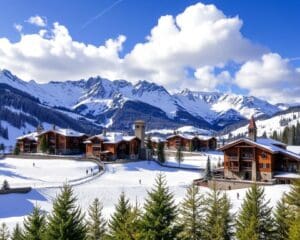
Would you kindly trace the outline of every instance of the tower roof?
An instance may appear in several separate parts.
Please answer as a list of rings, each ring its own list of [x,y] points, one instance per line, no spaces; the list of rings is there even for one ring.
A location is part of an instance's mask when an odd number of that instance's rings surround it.
[[[252,116],[249,122],[249,124],[248,128],[251,129],[256,129],[257,127],[256,128],[256,123],[254,117],[255,116]]]

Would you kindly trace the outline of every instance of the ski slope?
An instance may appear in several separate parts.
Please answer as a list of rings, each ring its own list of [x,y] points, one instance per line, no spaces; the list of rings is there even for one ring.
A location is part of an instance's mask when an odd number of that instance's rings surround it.
[[[147,191],[151,189],[154,183],[157,174],[162,173],[165,175],[169,186],[174,195],[176,202],[180,202],[183,198],[185,194],[186,188],[195,179],[200,177],[202,173],[198,170],[194,171],[163,167],[154,162],[148,161],[142,161],[138,162],[121,164],[107,164],[105,173],[91,181],[73,187],[78,200],[78,203],[85,211],[91,202],[97,197],[104,203],[104,215],[108,218],[114,210],[114,205],[118,200],[119,195],[123,191],[133,204],[137,203],[142,205],[147,195]],[[51,211],[51,203],[59,191],[59,188],[47,188],[46,185],[42,188],[36,188],[27,194],[18,194],[0,195],[0,223],[6,222],[11,230],[17,222],[21,222],[25,216],[31,212],[34,205],[38,205],[47,212]],[[60,165],[61,170],[57,170],[58,177],[50,172],[55,170],[50,165],[49,170],[37,176],[35,172],[28,170],[29,166],[21,164],[15,164],[15,172],[22,172],[22,177],[34,178],[33,182],[35,182],[45,174],[51,174],[45,177],[49,183],[61,181],[61,184],[68,178],[74,177],[74,173],[78,173],[81,177],[81,171],[86,168],[85,163],[78,162],[80,171],[72,168],[63,168]],[[267,199],[271,199],[271,204],[274,205],[284,192],[289,190],[289,186],[285,185],[274,186],[266,187]],[[228,196],[231,198],[234,212],[239,208],[246,191],[245,189],[227,191]],[[37,167],[43,165],[42,160],[36,162]],[[210,191],[206,188],[200,188],[202,192]],[[240,193],[240,198],[236,199],[236,192]],[[2,174],[8,174],[3,171],[3,165],[2,164]]]

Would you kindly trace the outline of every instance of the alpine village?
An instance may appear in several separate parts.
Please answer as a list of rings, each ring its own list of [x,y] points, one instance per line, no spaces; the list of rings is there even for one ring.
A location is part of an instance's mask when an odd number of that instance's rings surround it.
[[[12,24],[20,39],[14,38],[8,30],[0,30],[0,240],[300,240],[300,73],[299,58],[287,52],[300,50],[291,40],[281,55],[270,50],[289,42],[275,35],[278,28],[270,27],[263,33],[253,33],[248,29],[263,29],[266,20],[252,13],[254,8],[269,13],[270,22],[278,24],[278,13],[287,22],[280,25],[283,33],[297,35],[298,31],[290,32],[291,19],[300,20],[300,5],[292,1],[265,3],[259,1],[221,2],[212,0],[207,3],[196,1],[136,1],[123,0],[60,2],[27,0],[1,3],[0,24]],[[149,34],[141,40],[140,32]],[[127,34],[114,37],[123,30]],[[269,42],[270,46],[260,44],[258,39],[264,43]]]

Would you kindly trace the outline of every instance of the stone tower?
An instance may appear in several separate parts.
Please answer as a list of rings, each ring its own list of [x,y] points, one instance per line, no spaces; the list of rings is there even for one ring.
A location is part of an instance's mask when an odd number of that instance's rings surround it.
[[[255,142],[256,142],[257,136],[257,129],[254,117],[252,116],[249,123],[248,130],[248,135],[251,140]]]
[[[142,120],[138,120],[136,121],[135,122],[134,128],[135,132],[135,136],[141,140],[141,149],[144,149],[145,147],[145,122]]]

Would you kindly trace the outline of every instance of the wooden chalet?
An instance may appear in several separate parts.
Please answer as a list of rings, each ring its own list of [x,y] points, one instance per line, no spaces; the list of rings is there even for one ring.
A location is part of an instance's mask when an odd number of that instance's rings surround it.
[[[21,153],[36,153],[37,151],[38,139],[37,134],[38,136],[38,132],[34,132],[18,137],[17,140],[16,144],[17,144]]]
[[[207,136],[196,135],[182,134],[175,134],[170,136],[165,140],[167,140],[166,145],[168,149],[172,149],[175,150],[179,148],[180,147],[185,151],[200,151],[215,150],[217,145],[217,141],[215,137]]]
[[[160,137],[156,137],[154,136],[150,138],[150,142],[152,149],[157,149],[159,143],[161,142],[165,145],[167,141],[166,140],[166,139]]]
[[[289,183],[292,178],[300,178],[300,176],[296,173],[300,171],[300,155],[297,154],[286,149],[286,145],[280,142],[267,138],[256,138],[257,130],[254,118],[251,118],[248,128],[249,138],[241,138],[227,144],[219,149],[224,152],[224,177],[229,179],[259,181],[272,181],[276,180],[281,183]]]
[[[85,149],[85,146],[83,142],[87,139],[88,135],[69,129],[62,129],[54,127],[53,128],[53,129],[45,131],[43,131],[37,135],[38,139],[37,149],[39,153],[41,150],[41,145],[43,137],[45,139],[49,154],[77,154],[84,153]]]
[[[95,157],[99,158],[104,161],[108,160],[125,159],[138,159],[141,147],[141,141],[138,137],[134,136],[125,136],[121,133],[115,132],[107,132],[109,133],[104,133],[100,135],[96,135],[89,138],[85,141],[86,147],[86,155],[89,157]]]

